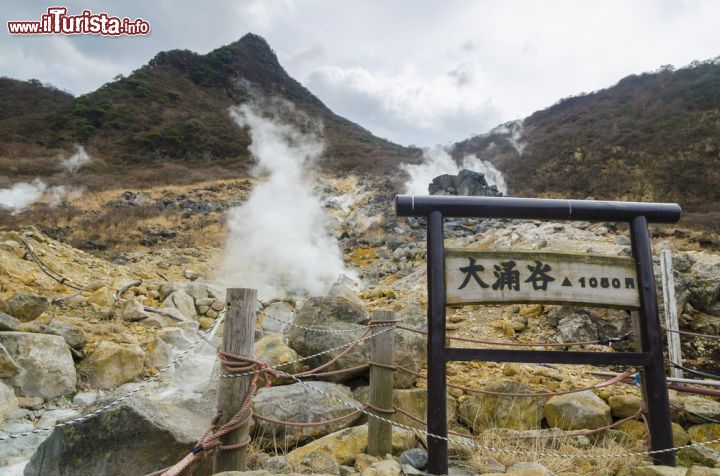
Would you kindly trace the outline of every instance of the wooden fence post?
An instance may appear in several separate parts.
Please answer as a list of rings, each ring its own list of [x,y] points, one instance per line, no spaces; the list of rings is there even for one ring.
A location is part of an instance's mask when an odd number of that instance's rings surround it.
[[[664,249],[661,253],[661,275],[663,291],[665,324],[667,331],[668,354],[670,361],[682,366],[682,355],[680,337],[678,332],[679,328],[672,263],[672,256],[670,250]],[[672,366],[670,368],[670,376],[676,378],[684,378],[683,370]]]
[[[388,410],[393,408],[394,371],[391,367],[394,363],[394,329],[387,326],[394,327],[393,323],[377,324],[372,328],[369,400],[371,406],[369,411],[383,418],[390,418],[391,414],[387,412],[378,411],[378,409]],[[392,424],[370,417],[368,423],[368,443],[367,454],[382,457],[392,452]],[[394,321],[394,312],[375,310],[372,315],[372,321]],[[382,365],[373,365],[374,362]]]
[[[229,288],[226,295],[227,309],[224,325],[222,349],[227,352],[249,357],[254,357],[254,333],[256,317],[256,289]],[[220,417],[217,423],[219,428],[238,411],[243,402],[249,389],[252,376],[233,378],[221,378],[219,383],[218,398],[218,410]],[[218,451],[214,456],[213,473],[228,471],[242,471],[246,469],[246,459],[247,447],[234,450]],[[240,443],[249,436],[249,424],[227,434],[222,440],[222,445],[230,445]]]

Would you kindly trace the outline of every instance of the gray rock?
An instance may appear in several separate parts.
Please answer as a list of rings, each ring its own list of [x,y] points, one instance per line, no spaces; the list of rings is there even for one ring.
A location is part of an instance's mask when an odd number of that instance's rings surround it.
[[[709,447],[699,446],[684,448],[677,451],[677,456],[683,460],[712,467],[720,463],[720,452],[717,451]]]
[[[347,276],[342,275],[332,286],[327,295],[329,297],[342,297],[359,306],[364,306],[364,303],[357,293],[354,288],[358,284]]]
[[[98,397],[98,393],[94,391],[89,391],[85,392],[80,392],[75,395],[72,400],[73,403],[79,405],[88,406],[93,405],[97,401]]]
[[[156,338],[152,342],[148,344],[146,348],[144,364],[147,368],[161,369],[170,363],[174,358],[174,354],[171,346],[166,342],[160,338]]]
[[[698,424],[706,423],[709,420],[720,420],[720,402],[697,396],[690,396],[683,400],[683,408],[685,411],[688,422]]]
[[[164,299],[162,306],[165,307],[172,307],[176,309],[187,319],[197,319],[197,315],[194,301],[192,296],[182,290],[177,290]]]
[[[612,422],[610,407],[599,397],[590,390],[577,393],[554,396],[547,400],[544,407],[545,415],[549,426],[569,430],[594,429],[602,427]]]
[[[191,296],[194,300],[207,298],[210,297],[220,297],[215,295],[215,292],[206,283],[200,282],[190,282],[188,283],[167,283],[162,286],[159,291],[160,293],[160,300],[164,301],[168,296],[177,291],[182,291]]]
[[[259,389],[253,401],[253,410],[255,414],[281,420],[299,422],[312,422],[328,420],[349,414],[351,410],[346,406],[339,403],[335,400],[324,396],[300,383]],[[331,424],[306,427],[295,427],[276,425],[256,418],[256,431],[262,438],[277,442],[281,447],[285,444],[290,445],[323,436],[350,426],[360,416],[358,415]],[[309,381],[308,384],[328,394],[334,395],[339,399],[359,407],[362,405],[354,399],[350,390],[344,386],[327,382]]]
[[[17,293],[7,302],[9,310],[8,313],[12,316],[23,322],[27,322],[35,319],[48,310],[50,304],[48,298],[39,295],[28,293]]]
[[[279,321],[292,322],[293,320],[293,309],[291,305],[284,301],[279,301],[277,302],[273,302],[263,309],[263,313],[265,317],[262,322],[262,329],[264,332],[275,333],[283,333],[286,331],[287,325]]]
[[[319,451],[314,451],[305,456],[301,462],[301,472],[309,474],[332,474],[340,476],[340,466],[336,460],[327,452],[317,450]]]
[[[151,315],[145,311],[143,305],[134,299],[129,299],[124,305],[121,312],[121,317],[123,321],[131,322],[135,322],[143,320],[148,318]]]
[[[428,455],[427,451],[422,448],[414,448],[409,450],[404,451],[400,456],[400,463],[404,465],[409,465],[417,469],[421,470],[425,469],[427,465]]]
[[[4,383],[0,382],[0,423],[2,423],[8,416],[11,412],[18,409],[18,402],[16,398],[12,388]]]
[[[72,409],[58,409],[45,412],[38,421],[37,426],[40,427],[48,427],[60,423],[65,422],[80,416],[80,412],[76,410]]]
[[[194,445],[203,432],[214,413],[213,404],[209,399],[202,399],[169,403],[158,403],[143,399],[135,398],[97,416],[68,426],[55,429],[47,440],[43,442],[32,457],[25,470],[25,476],[42,476],[50,474],[58,476],[71,476],[146,474],[171,465],[183,458]],[[201,463],[198,474],[209,474],[210,458]]]
[[[110,341],[101,341],[90,356],[82,362],[79,368],[89,384],[97,388],[110,389],[133,380],[141,374],[144,364],[145,352],[137,345],[118,344]]]
[[[400,465],[397,461],[390,459],[386,459],[372,464],[371,466],[362,471],[361,476],[402,476],[402,469]]]
[[[13,317],[3,312],[0,312],[0,331],[19,331],[21,323]]]
[[[506,469],[509,474],[517,473],[522,474],[531,474],[534,476],[554,476],[555,473],[551,471],[544,466],[539,463],[533,462],[519,462],[521,463],[516,463]]]
[[[74,393],[76,389],[76,372],[69,346],[62,337],[51,335],[26,333],[22,332],[0,332],[0,344],[4,346],[22,371],[9,380],[20,396],[36,396],[46,398],[53,398]]]
[[[362,306],[357,305],[342,297],[334,298],[310,298],[296,315],[295,323],[313,329],[332,331],[331,333],[306,330],[294,327],[289,331],[289,346],[301,355],[308,356],[351,343],[361,337],[366,329],[367,317]],[[424,336],[411,332],[395,331],[395,362],[416,372],[419,371],[425,359],[426,349]],[[354,347],[351,351],[327,368],[329,371],[359,366],[367,362],[370,356],[370,340],[366,339]],[[406,372],[395,372],[395,388],[406,388],[414,384],[416,377]],[[353,373],[345,373],[327,378],[335,382],[344,382],[360,375],[367,374],[367,370],[363,369]],[[334,357],[329,354],[323,354],[308,361],[308,365],[312,368],[326,363]],[[348,331],[343,333],[334,333],[338,331]]]
[[[475,395],[465,400],[459,405],[458,412],[460,419],[471,427],[476,434],[478,434],[490,427],[509,428],[518,430],[539,429],[543,418],[543,404],[547,398],[543,397],[520,397],[485,395]],[[501,381],[484,387],[490,391],[509,393],[537,393],[522,383],[510,381]]]
[[[78,326],[62,322],[54,318],[49,324],[45,324],[38,321],[29,322],[22,325],[22,332],[28,332],[55,335],[62,337],[71,348],[78,350],[82,349],[86,343],[87,339],[84,330]]]
[[[13,377],[19,373],[20,373],[21,369],[18,365],[2,344],[0,344],[0,379],[7,379]]]
[[[273,456],[268,459],[263,465],[263,469],[273,474],[286,474],[293,473],[294,468],[292,464],[283,456]]]

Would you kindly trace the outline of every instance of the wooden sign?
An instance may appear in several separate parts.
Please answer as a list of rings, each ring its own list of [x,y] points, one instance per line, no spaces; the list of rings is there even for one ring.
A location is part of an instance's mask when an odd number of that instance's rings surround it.
[[[610,307],[628,309],[640,309],[635,262],[632,258],[570,253],[500,250],[447,249],[445,263],[447,305],[485,303],[531,303],[564,304]]]

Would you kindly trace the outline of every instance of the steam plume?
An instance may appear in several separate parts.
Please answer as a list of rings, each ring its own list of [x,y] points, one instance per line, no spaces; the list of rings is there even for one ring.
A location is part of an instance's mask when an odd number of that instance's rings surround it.
[[[261,114],[255,106],[231,107],[230,115],[240,127],[248,127],[252,141],[249,150],[258,163],[254,174],[267,174],[266,180],[256,184],[248,200],[240,206],[229,211],[229,234],[225,267],[227,280],[233,285],[257,288],[260,297],[275,297],[294,291],[305,290],[313,295],[324,294],[341,273],[346,273],[340,250],[336,241],[325,229],[326,217],[318,197],[313,195],[303,178],[309,164],[320,156],[325,146],[316,135],[300,132],[295,126]],[[285,103],[282,111],[298,114]]]
[[[483,173],[489,185],[496,185],[499,191],[506,195],[507,187],[502,173],[493,166],[490,162],[481,160],[474,155],[466,155],[460,165],[453,159],[446,150],[440,147],[431,148],[424,150],[422,163],[416,164],[403,164],[401,168],[408,173],[409,177],[405,184],[406,193],[418,195],[428,195],[428,185],[435,177],[445,174],[455,175],[462,169],[467,169]]]
[[[91,158],[84,149],[81,145],[75,144],[75,152],[67,159],[61,159],[60,167],[65,170],[71,173],[75,173],[80,168],[87,163],[91,162]]]
[[[11,209],[16,212],[22,210],[33,203],[37,201],[41,198],[47,187],[45,183],[39,179],[35,179],[32,183],[27,183],[23,182],[14,184],[10,188],[0,189],[0,206]]]

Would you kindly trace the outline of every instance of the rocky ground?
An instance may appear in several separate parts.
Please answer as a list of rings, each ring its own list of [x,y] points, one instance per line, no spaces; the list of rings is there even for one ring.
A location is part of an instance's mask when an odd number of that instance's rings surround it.
[[[26,227],[21,218],[0,236],[0,436],[40,429],[65,421],[75,421],[68,426],[0,442],[0,474],[144,474],[173,463],[186,454],[214,414],[219,369],[210,343],[217,344],[223,326],[207,335],[225,306],[219,271],[223,257],[224,211],[247,198],[250,181],[222,181],[195,187],[168,187],[151,190],[104,192],[72,204],[73,213],[54,223]],[[283,297],[258,302],[256,354],[272,365],[280,365],[356,340],[375,309],[394,310],[409,328],[425,328],[425,237],[422,219],[395,219],[390,203],[398,185],[351,178],[319,180],[315,185],[330,218],[328,228],[338,239],[348,267],[359,279],[340,278],[327,295]],[[537,458],[474,450],[453,443],[453,473],[568,474],[685,474],[641,468],[649,462],[641,458],[601,458],[646,448],[646,430],[642,421],[630,420],[608,430],[560,439],[532,438],[601,428],[635,414],[642,404],[635,385],[616,385],[581,393],[549,397],[491,397],[451,387],[448,412],[450,428],[463,435],[481,437],[476,442],[505,449],[554,451],[595,456],[590,459]],[[256,474],[303,473],[385,475],[422,473],[426,459],[423,437],[400,428],[393,435],[393,454],[384,459],[367,456],[367,419],[360,415],[330,425],[289,429],[255,420],[251,464]],[[469,306],[448,310],[449,336],[519,343],[588,341],[624,336],[631,328],[628,312],[534,305],[518,306]],[[629,256],[627,227],[610,223],[561,223],[467,219],[446,222],[447,247],[542,249]],[[653,250],[672,249],[681,329],[720,336],[720,256],[682,229],[653,229]],[[552,392],[591,386],[603,380],[592,372],[623,370],[587,367],[454,362],[448,368],[449,382],[457,386],[516,393]],[[256,415],[308,423],[346,415],[350,409],[296,382],[277,379],[272,387],[260,389],[253,403]],[[671,391],[675,441],[679,445],[720,437],[720,400]],[[367,402],[367,370],[307,382],[356,406]],[[396,372],[394,405],[423,419],[427,405],[424,379]],[[718,373],[718,341],[683,335],[683,352],[688,366]],[[425,344],[422,334],[398,330],[396,334],[396,362],[424,375]],[[685,450],[677,455],[684,466],[720,464],[720,444],[709,448]],[[368,360],[369,346],[365,341],[328,369],[350,368]],[[284,368],[294,373],[329,362],[330,353]],[[606,345],[588,345],[578,349],[610,352],[630,348],[630,341]],[[318,329],[349,331],[343,334],[313,332],[284,325],[278,319]],[[43,264],[66,279],[62,284],[42,271],[25,244]],[[74,419],[111,403],[111,408],[81,422]],[[408,427],[420,425],[398,412],[391,418]],[[717,474],[693,467],[687,474]],[[113,403],[131,391],[132,397]]]

